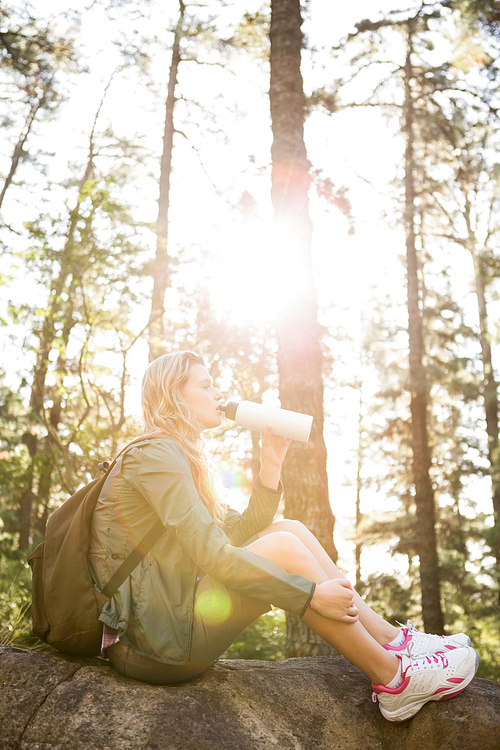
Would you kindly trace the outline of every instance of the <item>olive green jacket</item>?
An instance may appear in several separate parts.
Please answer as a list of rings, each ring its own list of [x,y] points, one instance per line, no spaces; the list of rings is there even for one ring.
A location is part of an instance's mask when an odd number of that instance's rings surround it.
[[[215,523],[196,491],[187,457],[177,443],[164,437],[137,444],[121,457],[107,479],[98,501],[92,523],[89,562],[95,586],[99,591],[107,582],[113,573],[160,517],[167,530],[105,606],[100,618],[106,625],[119,630],[121,642],[136,653],[164,663],[185,664],[189,662],[193,617],[194,592],[198,576],[204,573],[247,596],[272,604],[301,616],[307,608],[314,591],[315,583],[298,575],[289,574],[278,565],[240,546],[271,523],[278,507],[281,492],[265,488],[258,479],[247,508],[242,514],[228,508],[222,528]]]

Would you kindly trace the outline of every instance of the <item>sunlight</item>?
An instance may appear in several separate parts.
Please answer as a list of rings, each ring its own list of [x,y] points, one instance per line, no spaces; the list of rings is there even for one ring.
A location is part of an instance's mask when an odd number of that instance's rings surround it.
[[[314,275],[314,283],[323,308],[342,310],[342,325],[358,329],[360,311],[374,285],[393,276],[400,288],[401,269],[394,261],[398,251],[399,238],[372,226],[354,237],[348,237],[346,222],[338,215],[325,212],[320,216],[316,206],[315,222],[310,265],[296,237],[291,229],[273,228],[272,221],[256,220],[245,223],[244,231],[229,225],[219,235],[219,246],[211,265],[210,284],[213,307],[220,316],[230,316],[235,325],[248,321],[262,323],[274,321],[278,312],[299,304],[311,282],[310,275]]]
[[[381,212],[389,210],[385,190],[393,165],[400,153],[401,145],[379,113],[366,113],[364,121],[370,132],[370,139],[360,138],[359,126],[353,121],[353,114],[349,112],[337,116],[335,123],[313,116],[307,124],[310,160],[331,176],[337,189],[346,184],[352,184],[348,197],[353,206],[354,235],[349,235],[349,222],[336,206],[321,198],[312,184],[309,194],[309,210],[313,226],[311,258],[314,282],[322,308],[342,308],[342,326],[359,328],[359,314],[375,287],[401,289],[401,266],[396,259],[405,246],[400,229],[392,230],[380,221]],[[236,325],[249,320],[258,323],[275,320],[277,311],[300,300],[311,268],[305,263],[298,233],[289,227],[276,227],[273,219],[268,179],[262,175],[258,178],[249,171],[240,184],[255,203],[257,215],[242,220],[240,205],[237,218],[231,220],[223,210],[215,221],[215,237],[211,237],[212,265],[210,273],[213,305],[220,315],[229,315]],[[223,172],[234,170],[232,152],[217,153],[219,169]],[[213,222],[215,212],[221,211],[214,201],[209,204],[200,195],[199,210],[208,213]],[[253,142],[263,151],[269,149],[268,132],[253,133]],[[384,144],[380,150],[371,148],[374,140]],[[368,175],[368,182],[357,177],[358,171]],[[201,190],[201,185],[191,185],[190,192]]]
[[[228,223],[219,236],[220,243],[213,262],[211,287],[213,305],[220,315],[231,315],[233,322],[239,324],[245,321],[260,323],[274,321],[278,312],[299,304],[311,282],[312,267],[301,245],[299,234],[289,227],[277,226],[270,220],[255,219],[245,222],[243,229],[236,229]],[[317,234],[316,243],[329,254],[331,244],[331,226],[325,226]],[[341,237],[342,245],[345,238]]]
[[[299,296],[304,285],[304,270],[300,263],[299,249],[291,233],[281,231],[279,238],[270,221],[260,220],[245,221],[244,232],[236,232],[229,227],[221,243],[214,267],[214,278],[212,288],[213,303],[219,313],[232,315],[235,324],[250,320],[258,323],[274,320],[277,310]]]

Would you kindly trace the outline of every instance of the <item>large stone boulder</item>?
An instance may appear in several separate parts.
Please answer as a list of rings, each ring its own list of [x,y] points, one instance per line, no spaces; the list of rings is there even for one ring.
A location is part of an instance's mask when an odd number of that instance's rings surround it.
[[[33,652],[0,645],[0,750],[375,750],[500,750],[500,684],[476,678],[463,694],[451,700],[427,704],[412,720],[394,725],[383,719],[372,699],[369,680],[342,657],[296,658],[274,663],[260,661],[222,660],[193,681],[176,687],[155,687],[121,677],[103,660],[71,658],[48,652]]]

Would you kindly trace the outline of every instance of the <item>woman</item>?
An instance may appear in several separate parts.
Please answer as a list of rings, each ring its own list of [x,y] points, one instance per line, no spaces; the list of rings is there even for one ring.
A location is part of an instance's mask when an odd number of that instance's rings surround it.
[[[216,390],[201,357],[191,352],[180,352],[155,359],[145,371],[142,388],[144,439],[124,451],[103,487],[93,519],[90,560],[95,585],[100,591],[120,563],[161,517],[166,531],[102,611],[104,627],[103,651],[114,667],[123,674],[152,684],[175,684],[191,678],[213,663],[251,622],[275,605],[300,616],[305,623],[371,678],[382,713],[388,720],[401,721],[415,714],[426,701],[450,697],[464,689],[477,671],[478,658],[466,635],[443,637],[418,633],[411,624],[399,630],[383,620],[365,604],[313,536],[300,522],[288,520],[272,523],[281,496],[280,471],[290,440],[273,435],[269,428],[263,433],[260,473],[246,511],[241,515],[220,502],[211,485],[209,468],[203,450],[202,431],[221,424],[221,393]]]

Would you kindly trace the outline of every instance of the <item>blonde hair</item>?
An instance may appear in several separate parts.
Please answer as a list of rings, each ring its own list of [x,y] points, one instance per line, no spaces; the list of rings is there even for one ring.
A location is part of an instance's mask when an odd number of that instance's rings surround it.
[[[204,441],[200,433],[200,429],[192,409],[184,399],[181,391],[187,380],[191,366],[198,364],[205,365],[203,358],[192,351],[181,351],[171,354],[163,355],[150,363],[143,376],[141,398],[144,427],[143,436],[167,436],[179,444],[187,456],[196,488],[201,499],[214,519],[219,523],[224,517],[224,506],[214,491],[212,469],[204,448]]]

